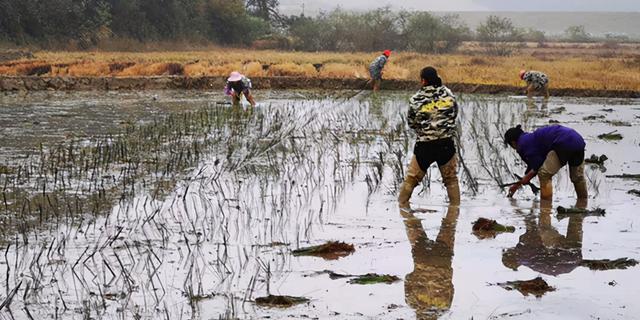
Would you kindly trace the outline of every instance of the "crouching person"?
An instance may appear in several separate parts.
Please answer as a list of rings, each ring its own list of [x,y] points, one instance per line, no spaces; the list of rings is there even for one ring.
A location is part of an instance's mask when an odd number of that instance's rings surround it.
[[[233,71],[230,75],[228,79],[225,87],[224,92],[227,96],[231,96],[233,105],[239,105],[243,94],[247,100],[251,105],[251,106],[255,107],[256,103],[251,93],[251,89],[252,87],[250,79],[246,77],[237,71]]]
[[[549,98],[549,79],[547,75],[543,72],[530,70],[530,71],[525,70],[521,70],[519,74],[521,80],[525,81],[527,85],[527,96],[530,100],[535,92],[540,92],[544,94],[544,98],[547,99]]]
[[[586,144],[582,136],[573,129],[557,125],[540,128],[531,133],[524,132],[519,124],[505,133],[505,143],[515,149],[528,167],[525,177],[509,189],[509,198],[523,185],[526,184],[537,175],[540,181],[541,199],[546,200],[551,200],[553,195],[552,178],[564,165],[569,165],[570,178],[574,186],[578,199],[586,199],[588,195],[586,180],[584,174],[584,157]]]
[[[457,175],[457,156],[454,138],[457,133],[456,119],[458,112],[458,106],[455,98],[449,89],[443,85],[442,81],[433,67],[426,67],[421,72],[421,79],[422,87],[410,100],[408,116],[408,124],[416,133],[417,139],[414,149],[414,155],[409,165],[405,179],[401,186],[398,201],[401,209],[410,210],[409,200],[415,187],[422,181],[426,171],[434,161],[438,164],[449,199],[451,205],[456,205],[460,204],[460,193]]]

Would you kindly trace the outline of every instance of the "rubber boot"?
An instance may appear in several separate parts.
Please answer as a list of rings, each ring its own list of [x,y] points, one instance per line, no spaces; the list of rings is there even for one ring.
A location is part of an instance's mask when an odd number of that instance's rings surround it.
[[[402,209],[410,210],[410,205],[409,201],[413,192],[414,188],[421,182],[424,177],[425,173],[420,167],[415,156],[414,155],[408,167],[407,172],[405,179],[400,188],[400,192],[398,197],[399,207]]]
[[[457,175],[457,155],[455,155],[444,165],[439,167],[444,184],[446,188],[449,201],[450,205],[460,205],[460,192],[459,183]]]

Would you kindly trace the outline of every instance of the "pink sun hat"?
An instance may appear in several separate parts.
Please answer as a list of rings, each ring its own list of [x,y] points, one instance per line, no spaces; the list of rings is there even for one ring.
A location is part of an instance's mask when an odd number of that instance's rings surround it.
[[[242,79],[243,75],[237,71],[232,71],[227,81],[232,82],[240,81]]]

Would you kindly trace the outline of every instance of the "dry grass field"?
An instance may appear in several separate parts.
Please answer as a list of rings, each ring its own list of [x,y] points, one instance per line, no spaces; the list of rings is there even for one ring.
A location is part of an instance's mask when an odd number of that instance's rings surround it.
[[[5,62],[0,65],[0,75],[31,75],[73,77],[113,77],[182,75],[191,77],[206,76],[223,76],[237,70],[249,76],[292,76],[334,78],[368,78],[367,66],[379,53],[331,53],[327,52],[313,53],[235,49],[211,49],[204,51],[146,52],[35,52],[32,58]],[[604,44],[586,48],[576,47],[546,47],[526,46],[518,49],[514,55],[502,57],[484,55],[470,44],[465,53],[444,55],[432,55],[403,52],[397,52],[392,55],[384,74],[386,79],[417,79],[421,68],[430,64],[438,68],[445,82],[480,84],[521,85],[518,75],[519,69],[531,69],[543,71],[549,74],[553,88],[640,90],[640,52],[637,46],[608,47]]]

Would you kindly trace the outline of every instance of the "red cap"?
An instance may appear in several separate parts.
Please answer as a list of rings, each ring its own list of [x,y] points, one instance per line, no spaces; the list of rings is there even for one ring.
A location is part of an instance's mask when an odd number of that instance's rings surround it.
[[[391,50],[386,50],[382,53],[387,57],[389,57],[391,54]]]
[[[520,78],[520,79],[524,79],[523,78],[526,72],[526,70],[522,69],[524,70],[521,70],[519,74]]]

